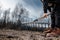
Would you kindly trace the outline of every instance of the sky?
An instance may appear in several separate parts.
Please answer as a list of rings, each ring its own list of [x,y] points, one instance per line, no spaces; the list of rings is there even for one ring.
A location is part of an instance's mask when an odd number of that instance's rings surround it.
[[[11,8],[11,12],[13,10],[17,3],[18,3],[22,4],[24,8],[26,8],[29,12],[29,17],[35,19],[41,16],[42,16],[43,12],[43,8],[42,3],[40,0],[0,0],[0,5],[3,9],[7,9]]]

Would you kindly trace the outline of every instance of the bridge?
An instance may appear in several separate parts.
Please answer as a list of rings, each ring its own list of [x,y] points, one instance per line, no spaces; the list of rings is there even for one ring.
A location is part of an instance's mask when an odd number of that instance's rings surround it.
[[[39,22],[39,20],[44,21],[42,20],[46,17],[42,17],[40,18],[39,18],[35,20],[32,22],[22,22],[22,25],[23,23],[26,27],[27,29],[27,27],[31,28],[29,27],[34,28],[49,28],[50,26],[49,20],[47,20],[48,22],[47,23],[45,22]],[[49,16],[51,14],[46,15]]]

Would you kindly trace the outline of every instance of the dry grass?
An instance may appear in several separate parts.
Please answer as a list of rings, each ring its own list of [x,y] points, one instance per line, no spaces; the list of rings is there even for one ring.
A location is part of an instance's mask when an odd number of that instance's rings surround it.
[[[41,36],[42,33],[41,32],[29,31],[24,30],[22,31],[10,30],[0,30],[0,40],[60,40],[60,37],[45,37]]]

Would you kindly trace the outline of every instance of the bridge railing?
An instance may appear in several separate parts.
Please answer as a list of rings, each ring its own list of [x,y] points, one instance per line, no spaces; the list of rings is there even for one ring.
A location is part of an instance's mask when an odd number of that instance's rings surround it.
[[[50,23],[25,23],[26,26],[35,27],[41,28],[41,27],[45,28],[49,28],[50,27]]]

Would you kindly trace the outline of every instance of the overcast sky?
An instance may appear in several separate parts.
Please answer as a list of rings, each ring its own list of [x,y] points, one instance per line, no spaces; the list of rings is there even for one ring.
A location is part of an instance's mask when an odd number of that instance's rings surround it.
[[[23,8],[24,6],[30,13],[29,12],[29,17],[30,17],[34,19],[39,17],[42,16],[43,12],[42,2],[39,1],[41,0],[0,0],[0,7],[1,5],[3,9],[6,9],[11,8],[12,11],[17,3],[23,4]]]

